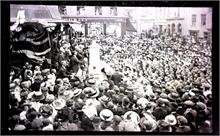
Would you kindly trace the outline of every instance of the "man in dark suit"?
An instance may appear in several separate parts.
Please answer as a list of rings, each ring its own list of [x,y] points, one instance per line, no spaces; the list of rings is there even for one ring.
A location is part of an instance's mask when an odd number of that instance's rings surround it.
[[[59,77],[62,78],[70,77],[69,73],[68,73],[66,68],[67,64],[67,62],[65,61],[61,61],[61,66],[58,72]]]
[[[83,57],[81,53],[75,52],[73,56],[71,57],[70,62],[70,72],[73,73],[77,73],[80,67],[80,66],[84,64]]]
[[[116,69],[115,72],[111,77],[111,80],[115,83],[113,84],[118,86],[119,84],[122,80],[122,73],[121,75],[118,69]]]

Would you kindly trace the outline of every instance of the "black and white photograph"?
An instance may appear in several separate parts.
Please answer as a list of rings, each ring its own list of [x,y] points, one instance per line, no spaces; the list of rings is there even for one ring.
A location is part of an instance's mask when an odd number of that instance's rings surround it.
[[[212,7],[169,7],[163,6],[157,7],[109,6],[96,5],[92,6],[84,5],[64,5],[16,4],[10,4],[10,39],[9,52],[9,90],[1,90],[9,92],[8,115],[8,131],[66,131],[81,132],[85,131],[118,132],[175,133],[213,133],[213,122],[212,81],[212,45],[213,11]]]

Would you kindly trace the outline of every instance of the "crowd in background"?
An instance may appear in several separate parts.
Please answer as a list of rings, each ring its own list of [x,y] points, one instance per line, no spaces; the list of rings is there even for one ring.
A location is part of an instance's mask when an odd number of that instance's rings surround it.
[[[77,36],[67,29],[57,32],[57,38],[53,39],[54,44],[53,47],[52,65],[46,65],[42,64],[36,65],[26,62],[22,68],[12,66],[10,72],[9,90],[10,94],[9,99],[9,130],[38,130],[61,131],[127,131],[160,132],[212,132],[212,96],[211,49],[211,45],[204,40],[198,41],[192,40],[192,37],[154,36],[143,38],[136,36],[126,36],[122,37],[106,36],[102,35],[90,37]],[[101,60],[107,63],[113,70],[103,67],[100,72],[106,77],[99,84],[95,77],[89,73],[88,69],[89,65],[89,46],[94,39],[101,47]]]

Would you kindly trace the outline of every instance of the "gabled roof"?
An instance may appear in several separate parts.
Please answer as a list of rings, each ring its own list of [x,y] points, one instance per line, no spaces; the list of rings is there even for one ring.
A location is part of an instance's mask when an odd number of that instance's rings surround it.
[[[128,31],[137,32],[137,31],[132,24],[129,19],[126,19],[126,31]]]
[[[57,6],[53,6],[39,5],[12,5],[14,4],[10,5],[10,18],[12,22],[13,20],[17,18],[17,14],[20,9],[22,8],[25,12],[25,18],[27,21],[31,21],[33,18],[36,19],[50,19],[48,20],[55,19],[61,19],[60,12],[59,14],[58,8]]]

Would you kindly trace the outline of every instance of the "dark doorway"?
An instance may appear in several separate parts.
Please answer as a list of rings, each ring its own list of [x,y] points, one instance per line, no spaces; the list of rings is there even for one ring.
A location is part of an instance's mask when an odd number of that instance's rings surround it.
[[[175,32],[175,24],[173,22],[172,27],[172,34],[176,33]]]
[[[178,35],[181,35],[182,33],[182,26],[179,22],[178,27]]]
[[[168,25],[167,32],[169,36],[171,34],[170,25],[169,23]]]

